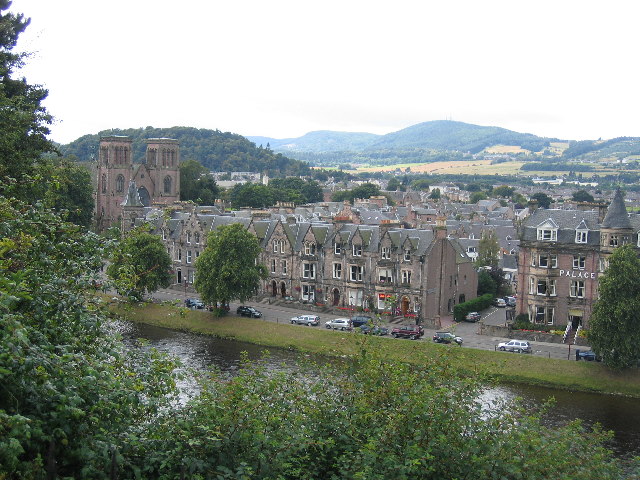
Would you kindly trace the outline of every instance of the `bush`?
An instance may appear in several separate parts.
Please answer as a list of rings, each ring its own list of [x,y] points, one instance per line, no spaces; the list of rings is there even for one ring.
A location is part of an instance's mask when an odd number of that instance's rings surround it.
[[[479,311],[483,310],[487,308],[492,304],[494,297],[490,292],[486,294],[471,300],[455,305],[453,311],[455,320],[460,321],[464,320],[467,314],[474,311]]]

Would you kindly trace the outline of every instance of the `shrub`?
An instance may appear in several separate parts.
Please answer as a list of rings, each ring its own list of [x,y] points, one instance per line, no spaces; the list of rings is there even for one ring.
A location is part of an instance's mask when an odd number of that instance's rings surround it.
[[[475,311],[480,311],[485,309],[489,307],[492,303],[494,296],[490,293],[486,294],[471,300],[467,301],[454,306],[454,319],[457,321],[461,321],[465,318],[468,313]]]

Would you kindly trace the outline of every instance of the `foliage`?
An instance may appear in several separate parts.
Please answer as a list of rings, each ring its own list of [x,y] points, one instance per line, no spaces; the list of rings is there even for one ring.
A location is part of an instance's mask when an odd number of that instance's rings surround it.
[[[209,170],[216,171],[247,171],[268,173],[272,177],[292,175],[309,175],[310,167],[305,163],[288,158],[267,148],[258,147],[241,135],[215,130],[181,127],[161,128],[147,127],[136,129],[113,129],[102,131],[97,134],[86,135],[67,145],[58,147],[64,155],[73,155],[82,160],[90,160],[99,141],[99,137],[105,135],[125,135],[132,138],[133,160],[139,163],[143,161],[146,147],[146,140],[150,138],[171,138],[180,141],[180,155],[183,160],[196,160]]]
[[[419,190],[428,191],[430,183],[429,180],[425,179],[419,179],[412,182],[411,183],[411,188],[414,190]]]
[[[354,199],[367,199],[373,196],[380,196],[381,194],[380,188],[376,185],[371,183],[365,183],[356,187],[351,190],[347,190],[335,192],[332,196],[332,201],[338,202],[347,200],[353,203]]]
[[[551,333],[557,330],[563,333],[566,326],[556,325],[551,325],[535,323],[531,323],[529,320],[528,315],[518,315],[515,319],[513,325],[513,329],[519,330],[547,332]]]
[[[478,297],[456,305],[455,304],[453,312],[455,321],[463,321],[468,313],[476,311],[480,311],[485,309],[489,307],[494,300],[495,294],[488,293]]]
[[[478,284],[477,291],[478,295],[490,294],[495,297],[497,290],[497,286],[495,281],[492,277],[490,273],[485,269],[481,269],[478,274]]]
[[[572,199],[577,202],[594,202],[594,197],[590,194],[584,190],[580,190],[575,192],[572,194]]]
[[[195,160],[188,160],[180,163],[180,200],[187,201],[192,201],[199,205],[213,205],[220,192],[215,180],[208,174],[210,171]]]
[[[254,295],[259,285],[259,281],[267,277],[267,271],[265,266],[255,262],[262,250],[256,237],[245,229],[242,224],[234,223],[229,225],[223,225],[208,234],[206,248],[196,260],[196,277],[194,285],[202,300],[207,304],[215,305],[219,303],[226,305],[233,300],[244,302]]]
[[[22,191],[15,191],[15,185],[22,186],[26,183],[35,182],[32,178],[33,170],[37,161],[43,153],[55,151],[53,145],[46,139],[52,119],[42,104],[48,94],[47,90],[38,85],[29,85],[25,78],[13,78],[14,71],[23,67],[26,54],[18,54],[13,52],[19,37],[30,23],[23,15],[7,12],[12,2],[5,0],[0,0],[0,113],[0,193],[9,193],[17,197]],[[26,200],[30,197],[21,196]]]
[[[300,204],[320,202],[323,200],[323,193],[321,188],[317,181],[313,180],[304,180],[298,177],[287,177],[274,179],[270,181],[269,185],[274,191],[276,198],[282,201]]]
[[[98,277],[103,254],[102,239],[62,220],[51,211],[0,197],[0,312],[0,456],[0,478],[106,478],[113,452],[118,452],[132,425],[142,425],[167,406],[175,385],[171,371],[174,365],[165,358],[135,350],[128,353],[106,327],[103,314],[90,287]]]
[[[439,200],[441,197],[441,192],[439,188],[434,188],[430,193],[429,198],[435,200]]]
[[[478,256],[476,260],[476,265],[479,267],[498,267],[500,248],[495,230],[491,229],[484,229],[479,240],[478,251]]]
[[[547,195],[546,193],[542,192],[538,192],[531,197],[531,200],[536,201],[539,207],[544,209],[548,209],[549,208],[552,201],[552,198]]]
[[[113,281],[116,289],[119,293],[135,301],[143,300],[145,293],[151,293],[161,288],[166,288],[171,284],[173,277],[171,272],[172,264],[171,259],[160,237],[149,233],[146,225],[127,232],[125,235],[113,250],[106,273]]]
[[[600,443],[608,437],[597,429],[588,433],[579,422],[555,429],[544,428],[540,419],[541,414],[501,403],[488,412],[477,398],[481,391],[479,383],[471,379],[463,379],[447,365],[446,359],[426,362],[424,369],[386,361],[371,355],[364,344],[360,358],[326,367],[314,366],[302,373],[275,373],[245,362],[238,375],[230,379],[215,373],[203,381],[201,394],[186,407],[162,416],[150,426],[142,441],[122,453],[130,462],[123,473],[124,477],[163,478],[307,479],[429,479],[462,478],[468,479],[505,478],[537,479],[558,478],[613,479],[619,474],[619,467]]]
[[[275,191],[266,185],[248,182],[241,184],[236,184],[228,193],[228,197],[231,203],[234,208],[248,207],[255,208],[265,208],[276,204],[276,200]]]
[[[472,194],[470,197],[469,203],[471,204],[475,204],[482,200],[486,200],[488,197],[486,193],[480,191]]]
[[[493,195],[499,197],[507,198],[512,196],[515,190],[514,187],[512,187],[507,185],[503,185],[493,189]]]
[[[640,261],[633,245],[625,245],[615,250],[609,259],[609,266],[600,278],[598,283],[599,297],[595,304],[590,318],[589,335],[589,340],[594,351],[601,356],[605,365],[615,369],[622,369],[637,365],[640,360],[640,318],[638,314],[640,310]]]

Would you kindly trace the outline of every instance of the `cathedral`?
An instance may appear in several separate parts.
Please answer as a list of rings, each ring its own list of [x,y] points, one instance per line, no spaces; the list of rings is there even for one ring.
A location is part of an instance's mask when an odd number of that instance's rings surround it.
[[[123,206],[132,201],[139,201],[142,207],[170,205],[179,200],[180,192],[179,159],[179,144],[177,140],[164,138],[147,139],[146,152],[142,163],[132,163],[132,139],[125,136],[105,136],[100,139],[99,155],[96,167],[96,185],[95,218],[97,231],[103,231],[109,227],[121,225],[123,218]],[[132,196],[132,189],[138,193]]]

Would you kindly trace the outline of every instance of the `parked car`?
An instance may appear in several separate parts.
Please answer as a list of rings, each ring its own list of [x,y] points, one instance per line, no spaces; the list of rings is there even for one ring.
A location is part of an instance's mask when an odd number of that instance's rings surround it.
[[[344,331],[347,330],[351,330],[351,321],[347,318],[338,318],[325,322],[325,326],[327,329],[331,329]]]
[[[364,334],[379,335],[389,335],[389,328],[385,326],[379,325],[374,325],[366,324],[359,327],[360,332]]]
[[[465,317],[465,321],[470,322],[476,322],[480,320],[482,318],[481,317],[480,313],[476,312],[469,312]]]
[[[424,331],[422,326],[416,325],[404,325],[393,328],[391,333],[394,338],[408,338],[414,340],[419,338],[424,335]]]
[[[370,316],[362,315],[358,315],[356,316],[352,316],[351,319],[350,318],[353,328],[357,328],[363,325],[367,324],[373,320]]]
[[[185,306],[188,308],[204,309],[205,305],[201,300],[189,298],[185,300]]]
[[[506,296],[508,297],[504,297],[505,302],[508,308],[509,307],[515,307],[516,303],[516,297],[512,296]]]
[[[461,346],[463,342],[463,340],[461,337],[457,336],[450,332],[436,332],[433,337],[433,341],[437,343],[444,343],[449,344],[453,342]]]
[[[601,358],[596,355],[592,350],[586,351],[582,351],[578,348],[576,351],[576,361],[582,360],[589,361],[601,361]]]
[[[238,315],[250,317],[254,318],[258,318],[262,317],[262,313],[253,307],[249,306],[239,306],[236,312]]]
[[[499,307],[506,307],[507,305],[505,299],[501,298],[496,298],[493,303],[494,306]]]
[[[507,342],[503,342],[499,343],[497,348],[501,351],[509,351],[517,353],[531,353],[532,351],[531,345],[528,341],[518,340],[511,340]]]
[[[300,324],[310,326],[317,326],[320,321],[320,317],[316,315],[299,315],[301,316],[292,317],[290,321],[293,324]]]

